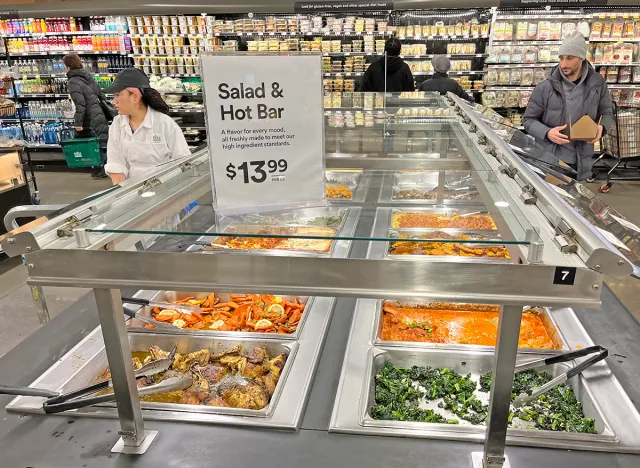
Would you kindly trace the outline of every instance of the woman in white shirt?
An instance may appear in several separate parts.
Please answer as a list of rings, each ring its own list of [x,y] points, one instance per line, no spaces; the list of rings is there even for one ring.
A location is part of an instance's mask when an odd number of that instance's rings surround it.
[[[190,151],[181,129],[168,115],[170,109],[158,92],[150,87],[148,78],[140,69],[128,68],[118,73],[112,85],[105,89],[104,93],[114,93],[113,103],[119,113],[114,119],[109,130],[109,139],[107,149],[107,163],[104,169],[115,185],[129,178],[144,178],[160,164],[189,155]]]

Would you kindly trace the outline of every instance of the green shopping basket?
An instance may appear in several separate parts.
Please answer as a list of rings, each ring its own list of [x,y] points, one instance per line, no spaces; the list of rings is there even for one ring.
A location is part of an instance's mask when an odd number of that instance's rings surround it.
[[[61,144],[68,166],[72,168],[83,167],[95,167],[100,166],[102,162],[99,143],[97,137],[78,138],[73,136],[72,132],[68,130],[64,130],[61,134]]]

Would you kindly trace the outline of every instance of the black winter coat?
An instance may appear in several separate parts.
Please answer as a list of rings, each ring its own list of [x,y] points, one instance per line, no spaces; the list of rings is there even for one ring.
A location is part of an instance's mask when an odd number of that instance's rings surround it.
[[[101,146],[105,146],[107,142],[109,125],[99,100],[106,100],[106,97],[98,85],[87,70],[83,69],[72,69],[67,72],[68,81],[67,87],[76,108],[74,119],[74,126],[83,127],[83,134],[88,134],[88,130],[93,130],[100,141]]]
[[[399,56],[387,56],[386,64],[384,57],[370,65],[364,75],[362,83],[361,91],[366,92],[392,92],[415,91],[414,79],[408,65]],[[385,75],[386,77],[386,89],[385,86]]]
[[[431,79],[425,80],[420,87],[420,91],[431,92],[437,91],[441,95],[445,95],[448,91],[470,102],[475,102],[473,98],[468,95],[463,89],[458,82],[448,77],[447,73],[441,73],[435,72]]]

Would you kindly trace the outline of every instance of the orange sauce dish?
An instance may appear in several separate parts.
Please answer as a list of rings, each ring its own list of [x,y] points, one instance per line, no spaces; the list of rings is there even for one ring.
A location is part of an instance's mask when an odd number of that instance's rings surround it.
[[[381,338],[386,341],[403,341],[433,343],[495,346],[497,338],[499,306],[441,303],[433,303],[423,308],[400,307],[386,301],[383,306],[383,318]],[[540,315],[531,311],[527,311],[523,313],[520,331],[519,348],[557,349]]]
[[[481,214],[462,216],[456,214],[438,213],[394,213],[392,220],[392,227],[397,228],[448,228],[471,229],[495,230],[496,226],[492,219],[489,215]]]

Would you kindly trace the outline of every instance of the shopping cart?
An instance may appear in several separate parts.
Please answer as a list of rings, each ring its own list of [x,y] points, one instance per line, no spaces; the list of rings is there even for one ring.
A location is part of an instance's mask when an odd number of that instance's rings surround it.
[[[614,181],[640,181],[640,166],[627,166],[630,162],[640,160],[640,108],[626,106],[618,106],[614,101],[614,123],[601,141],[603,153],[596,162],[607,156],[614,158],[616,163],[607,171],[607,180],[598,189],[602,194],[610,191]],[[594,171],[591,180],[597,177],[598,173]],[[625,175],[631,171],[637,175]]]

